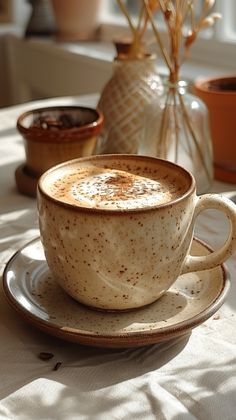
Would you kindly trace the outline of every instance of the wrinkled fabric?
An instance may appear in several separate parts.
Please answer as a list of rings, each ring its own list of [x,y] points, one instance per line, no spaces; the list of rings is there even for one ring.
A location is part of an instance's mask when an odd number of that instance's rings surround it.
[[[231,289],[226,301],[218,312],[187,335],[164,343],[132,349],[110,349],[94,348],[66,342],[47,335],[26,323],[6,302],[2,289],[0,289],[0,419],[29,420],[121,419],[160,420],[231,420],[235,418],[236,384],[236,255],[226,263],[232,279]],[[19,194],[15,187],[14,170],[24,159],[24,151],[22,139],[15,129],[16,118],[23,110],[46,105],[77,103],[84,104],[96,104],[97,96],[80,98],[62,98],[25,104],[0,111],[0,264],[1,275],[9,258],[22,246],[39,235],[36,204],[35,200]],[[214,247],[221,244],[227,233],[227,223],[219,213],[214,211],[206,211],[198,217],[195,235]],[[229,197],[234,194],[234,186],[215,182],[212,189],[217,192],[223,192]],[[41,351],[53,353],[54,357],[48,361],[41,360],[38,356]],[[61,363],[59,369],[55,371],[55,364]]]

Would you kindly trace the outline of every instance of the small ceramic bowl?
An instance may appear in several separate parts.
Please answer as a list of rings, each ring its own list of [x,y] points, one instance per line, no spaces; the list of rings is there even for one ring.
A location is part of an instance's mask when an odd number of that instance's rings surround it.
[[[17,128],[23,137],[26,157],[26,164],[27,170],[33,176],[38,177],[49,168],[64,161],[93,154],[96,144],[98,136],[103,126],[104,118],[101,111],[93,108],[78,106],[55,106],[51,107],[36,109],[27,111],[20,115],[17,121]]]

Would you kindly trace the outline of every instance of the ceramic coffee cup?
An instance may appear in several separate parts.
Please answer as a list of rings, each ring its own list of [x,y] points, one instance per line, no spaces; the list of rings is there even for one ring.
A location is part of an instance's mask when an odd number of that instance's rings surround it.
[[[155,158],[135,155],[98,155],[66,162],[50,169],[41,176],[38,186],[38,206],[41,237],[48,265],[56,280],[67,293],[80,302],[93,308],[105,310],[126,310],[143,307],[155,301],[164,294],[180,274],[194,271],[210,269],[222,263],[233,253],[236,247],[236,206],[229,200],[216,194],[208,194],[198,197],[196,193],[195,181],[190,173],[176,164]],[[210,208],[222,211],[230,221],[230,229],[227,240],[221,248],[206,256],[193,256],[189,254],[196,217],[202,211]]]

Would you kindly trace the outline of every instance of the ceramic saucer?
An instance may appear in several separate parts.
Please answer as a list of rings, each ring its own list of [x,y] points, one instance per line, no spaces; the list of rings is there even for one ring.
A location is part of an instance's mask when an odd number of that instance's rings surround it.
[[[47,265],[40,239],[38,238],[29,243],[12,257],[6,266],[3,277],[3,284],[5,295],[10,305],[20,313],[24,319],[45,332],[69,341],[95,346],[110,347],[129,347],[145,345],[161,342],[187,333],[213,315],[223,303],[229,289],[230,283],[224,264],[211,270],[187,274],[180,276],[169,290],[159,300],[145,308],[124,313],[109,313],[92,310],[80,304],[67,295],[54,280]],[[197,255],[211,253],[210,247],[194,237],[191,253]]]

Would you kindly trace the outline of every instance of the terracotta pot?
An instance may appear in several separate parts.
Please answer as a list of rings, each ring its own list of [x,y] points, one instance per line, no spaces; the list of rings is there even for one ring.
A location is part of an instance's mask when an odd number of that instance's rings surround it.
[[[94,38],[99,24],[99,13],[101,5],[103,0],[51,0],[58,32],[57,33],[59,39],[71,41],[81,40],[85,40],[89,39]]]
[[[213,148],[214,166],[215,178],[227,182],[236,183],[236,76],[224,76],[226,77],[210,78],[211,79],[197,80],[195,83],[195,92],[205,103],[208,108],[209,112],[210,126],[212,138]]]
[[[17,167],[15,173],[15,179],[18,190],[22,193],[32,197],[36,197],[36,193],[38,180],[42,173],[51,167],[64,161],[79,157],[90,155],[94,153],[97,140],[103,126],[104,116],[100,110],[81,106],[55,106],[53,107],[43,108],[26,111],[18,117],[17,124],[17,128],[24,140],[26,162]],[[61,129],[57,129],[62,122],[63,117],[63,122]]]

